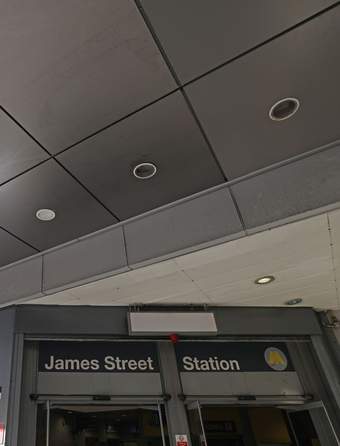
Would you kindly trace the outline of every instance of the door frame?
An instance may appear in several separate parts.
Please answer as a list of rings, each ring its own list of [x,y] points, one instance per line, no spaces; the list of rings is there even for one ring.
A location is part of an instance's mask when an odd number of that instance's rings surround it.
[[[153,399],[149,398],[129,398],[109,400],[95,400],[87,398],[67,397],[51,397],[45,396],[36,399],[36,407],[40,404],[45,405],[46,409],[46,439],[45,446],[49,446],[50,442],[50,413],[54,406],[66,405],[74,406],[81,405],[92,406],[124,407],[128,408],[145,406],[149,406],[157,411],[159,418],[162,442],[162,446],[167,446],[165,435],[164,425],[166,414],[165,410],[163,415],[162,410],[162,405],[165,409],[165,402],[164,399],[156,398]]]
[[[340,441],[335,430],[332,422],[327,411],[325,404],[320,400],[314,401],[298,407],[285,408],[284,410],[286,411],[288,421],[295,438],[296,444],[299,445],[298,439],[297,439],[294,427],[291,420],[290,415],[292,413],[307,411],[311,419],[315,429],[319,437],[323,435],[319,431],[313,420],[313,418],[311,414],[311,410],[316,409],[320,409],[324,411],[326,418],[328,422],[326,428],[330,429],[333,435],[334,439],[338,446],[340,446]]]

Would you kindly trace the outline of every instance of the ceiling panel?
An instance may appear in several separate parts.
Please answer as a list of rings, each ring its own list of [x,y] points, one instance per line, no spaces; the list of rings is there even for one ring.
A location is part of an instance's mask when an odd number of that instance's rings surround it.
[[[338,7],[280,37],[236,61],[212,73],[188,86],[186,90],[204,127],[227,177],[231,179],[286,159],[340,138],[339,116],[340,112],[340,92],[338,85],[340,74],[339,46],[340,34],[340,7]],[[272,121],[268,114],[271,106],[279,100],[287,97],[296,97],[300,102],[300,108],[292,118],[282,121]]]
[[[231,186],[232,190],[247,229],[258,227],[309,211],[315,210],[324,206],[340,203],[340,148],[338,144],[330,149],[322,151],[293,163],[288,164],[242,181]]]
[[[0,225],[29,243],[39,250],[43,250],[86,234],[115,223],[114,217],[107,211],[52,159],[9,182],[0,188]],[[35,214],[37,210],[43,208],[53,209],[56,213],[55,221],[43,222],[36,219]]]
[[[159,213],[153,213],[127,223],[124,227],[126,243],[128,262],[131,267],[147,262],[154,262],[158,258],[171,257],[174,253],[197,248],[201,245],[212,243],[217,243],[217,240],[240,237],[244,234],[242,225],[230,193],[226,188],[203,195],[199,196],[194,199],[182,202],[176,206],[170,207]]]
[[[35,254],[37,251],[32,248],[11,235],[7,232],[0,228],[0,267],[1,267],[29,256]]]
[[[61,154],[58,159],[92,191],[121,219],[136,215],[223,182],[223,177],[181,94],[176,93],[125,120]],[[132,173],[133,167],[142,162],[154,162],[158,170],[156,175],[148,180],[136,179]]]
[[[37,0],[33,2],[13,1],[0,3],[0,103],[49,150],[55,153],[168,92],[176,86],[133,0],[57,0]]]
[[[142,5],[146,12],[169,58],[183,83],[199,75],[255,46],[336,2],[328,0],[287,0],[283,1],[259,0],[216,0],[212,1],[202,0],[174,0],[170,1],[148,0],[141,0]]]
[[[0,110],[0,183],[4,182],[48,158],[48,154],[36,143],[10,118],[4,112]]]

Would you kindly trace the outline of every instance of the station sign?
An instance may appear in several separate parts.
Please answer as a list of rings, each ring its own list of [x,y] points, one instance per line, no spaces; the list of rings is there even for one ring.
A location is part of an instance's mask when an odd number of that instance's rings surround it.
[[[39,372],[78,373],[159,373],[159,367],[157,349],[156,344],[151,342],[119,342],[85,341],[41,341],[39,347]]]
[[[251,342],[218,342],[214,341],[208,342],[184,342],[176,343],[176,353],[178,365],[180,372],[224,372],[281,372],[294,371],[292,363],[285,343]]]

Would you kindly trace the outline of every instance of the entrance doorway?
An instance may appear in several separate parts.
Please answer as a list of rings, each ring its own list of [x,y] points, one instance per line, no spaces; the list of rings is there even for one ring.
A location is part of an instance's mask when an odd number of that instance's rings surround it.
[[[121,406],[85,404],[74,405],[70,404],[47,404],[38,404],[37,421],[36,446],[166,446],[167,429],[163,410],[161,405],[153,406]]]
[[[320,406],[310,409],[288,410],[270,405],[265,407],[247,406],[201,405],[198,401],[188,405],[188,415],[193,446],[336,446],[340,444],[335,435],[324,408]]]

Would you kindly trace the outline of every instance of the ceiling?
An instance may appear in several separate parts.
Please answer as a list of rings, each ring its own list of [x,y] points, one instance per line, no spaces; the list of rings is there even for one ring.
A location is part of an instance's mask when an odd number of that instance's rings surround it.
[[[338,286],[340,282],[340,209],[304,220],[279,227],[226,243],[127,272],[108,278],[70,289],[24,303],[55,305],[122,305],[145,304],[197,304],[263,306],[283,306],[289,300],[297,298],[304,299],[299,306],[311,306],[318,309],[340,309],[340,294]],[[264,275],[274,275],[275,281],[266,285],[256,285],[253,280]]]
[[[340,138],[338,119],[340,108],[339,78],[340,2],[322,0],[289,0],[281,2],[241,0],[217,1],[194,0],[161,2],[157,0],[35,0],[31,2],[4,0],[0,8],[0,267],[217,185],[231,181],[297,156],[302,157]],[[233,189],[233,210],[247,226],[261,224],[251,194],[254,188],[245,182]],[[292,119],[280,122],[270,121],[268,110],[279,98],[298,97],[301,107]],[[151,180],[138,180],[132,174],[133,167],[142,162],[154,162],[159,170]],[[296,190],[284,173],[282,178],[266,178],[264,196],[276,186]],[[36,219],[35,212],[43,207],[56,211],[56,219],[47,223]],[[186,276],[175,269],[176,262],[171,262],[153,268],[174,268],[173,274],[186,283]],[[290,201],[286,199],[276,209],[292,208]],[[335,172],[339,165],[330,161]],[[193,286],[187,286],[189,298]],[[308,173],[314,178],[315,167]]]

